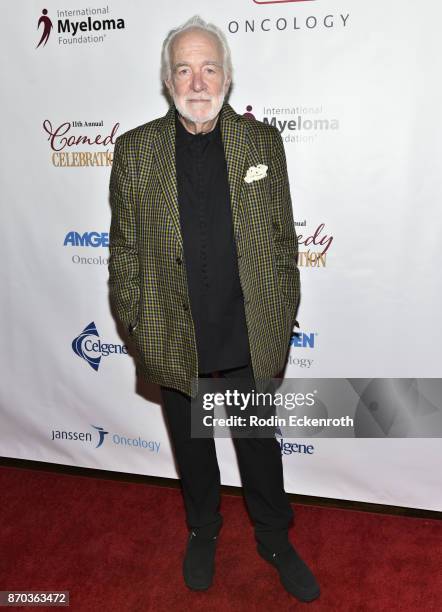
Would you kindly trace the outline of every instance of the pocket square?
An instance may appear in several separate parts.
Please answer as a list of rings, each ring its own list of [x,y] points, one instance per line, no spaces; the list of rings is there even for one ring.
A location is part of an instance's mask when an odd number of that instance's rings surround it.
[[[246,176],[244,177],[244,181],[248,183],[264,178],[267,174],[268,166],[263,164],[259,164],[256,166],[252,166],[248,168]]]

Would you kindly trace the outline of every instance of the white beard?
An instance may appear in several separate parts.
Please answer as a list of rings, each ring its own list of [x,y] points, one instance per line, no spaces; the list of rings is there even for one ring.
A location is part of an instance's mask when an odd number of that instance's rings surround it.
[[[213,120],[219,113],[221,109],[224,102],[225,97],[224,93],[219,96],[215,97],[211,97],[212,109],[204,115],[200,116],[194,115],[189,112],[184,104],[181,104],[173,91],[172,96],[174,103],[180,115],[190,122],[195,123],[204,123]]]

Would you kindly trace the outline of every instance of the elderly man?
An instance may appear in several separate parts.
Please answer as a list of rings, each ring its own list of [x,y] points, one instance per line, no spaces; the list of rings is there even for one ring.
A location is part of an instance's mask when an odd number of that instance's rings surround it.
[[[284,368],[299,299],[299,273],[296,265],[297,247],[283,142],[277,129],[237,114],[224,100],[233,79],[230,53],[225,37],[217,27],[195,17],[168,34],[162,49],[162,78],[172,102],[166,115],[122,134],[116,141],[110,183],[112,216],[110,232],[110,297],[118,318],[134,341],[138,371],[147,381],[159,384],[181,482],[189,532],[183,564],[184,581],[190,589],[205,590],[212,584],[217,540],[223,521],[220,511],[220,476],[213,437],[191,437],[191,402],[198,392],[198,379],[217,373],[222,377],[249,380],[253,386],[257,378],[272,378]],[[302,601],[310,601],[319,596],[319,587],[313,575],[288,540],[288,528],[294,514],[284,489],[281,453],[276,438],[234,438],[247,508],[254,523],[258,553],[278,570],[283,586]],[[190,381],[196,381],[196,392]]]

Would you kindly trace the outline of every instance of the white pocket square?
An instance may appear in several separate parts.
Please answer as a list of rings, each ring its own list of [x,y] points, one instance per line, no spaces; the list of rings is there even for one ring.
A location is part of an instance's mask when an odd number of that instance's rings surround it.
[[[268,166],[263,164],[259,164],[256,166],[252,166],[248,168],[246,176],[244,177],[244,181],[248,183],[264,178],[267,174]]]

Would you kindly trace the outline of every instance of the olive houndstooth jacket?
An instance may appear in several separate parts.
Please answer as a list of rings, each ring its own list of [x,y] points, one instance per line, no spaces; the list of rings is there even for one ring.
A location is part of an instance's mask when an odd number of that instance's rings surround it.
[[[148,381],[177,389],[193,397],[197,391],[198,362],[195,335],[188,292],[178,205],[175,163],[175,108],[172,104],[166,115],[125,132],[116,139],[110,182],[111,223],[109,241],[109,278],[110,298],[117,317],[132,336],[137,352],[137,370]],[[228,171],[233,225],[238,256],[238,265],[245,306],[252,365],[255,379],[271,378],[283,369],[295,320],[300,291],[299,271],[296,265],[298,246],[294,223],[283,141],[277,128],[237,114],[228,103],[224,103],[219,118]],[[248,168],[262,163],[268,166],[267,176],[249,183],[244,181]]]

